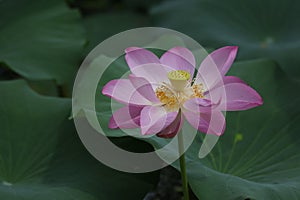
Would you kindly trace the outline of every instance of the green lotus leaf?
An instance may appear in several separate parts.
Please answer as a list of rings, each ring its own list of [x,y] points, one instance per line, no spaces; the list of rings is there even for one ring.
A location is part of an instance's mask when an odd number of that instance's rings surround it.
[[[300,5],[300,1],[290,0],[285,1],[275,0],[267,0],[263,1],[257,0],[244,0],[246,1],[232,0],[223,1],[215,0],[190,0],[184,1],[176,0],[174,1],[165,1],[153,8],[151,12],[156,25],[171,28],[182,32],[192,37],[205,46],[216,48],[227,45],[236,45],[240,47],[238,58],[242,59],[265,58],[271,58],[277,61],[285,72],[293,78],[300,80],[300,72],[299,68],[300,58],[299,59],[300,45],[299,37],[300,31],[300,14],[299,9]]]
[[[7,66],[20,75],[31,80],[53,80],[57,81],[59,85],[67,85],[65,90],[71,90],[73,80],[79,64],[81,55],[85,41],[85,36],[83,27],[80,22],[80,15],[78,11],[70,9],[64,1],[57,0],[49,1],[43,0],[39,1],[27,0],[4,0],[0,2],[1,21],[0,22],[1,29],[0,38],[0,62],[4,62]]]
[[[279,200],[283,199],[296,200],[300,198],[300,140],[299,136],[300,126],[299,122],[300,118],[300,108],[298,104],[300,100],[300,95],[295,93],[299,88],[299,84],[289,81],[286,76],[274,62],[263,60],[236,63],[231,70],[229,74],[239,76],[253,87],[260,93],[264,100],[264,105],[251,110],[238,112],[226,112],[226,118],[227,124],[225,133],[220,138],[213,150],[208,156],[203,159],[198,157],[200,147],[204,137],[200,132],[186,153],[187,169],[190,187],[199,199],[207,200],[216,199],[230,200],[234,199],[247,200],[255,200],[266,199]],[[145,141],[152,143],[156,148],[160,148],[168,142],[157,137],[153,137]],[[172,165],[179,170],[179,163],[176,162]],[[176,149],[172,149],[169,153],[177,154]]]
[[[89,51],[95,47],[101,42],[115,34],[131,29],[149,25],[149,20],[146,16],[139,14],[131,12],[112,12],[110,13],[104,13],[91,15],[84,18],[84,24],[87,31],[87,35],[89,43],[87,50]]]
[[[157,173],[143,174],[131,174],[119,172],[103,165],[92,157],[85,149],[78,137],[72,121],[68,120],[70,113],[71,100],[60,98],[43,96],[35,92],[22,80],[4,81],[0,82],[0,91],[1,95],[0,110],[0,125],[1,129],[0,140],[0,199],[11,200],[54,200],[80,200],[135,199],[142,199],[148,191],[152,189],[154,181],[157,181]],[[127,139],[120,139],[113,142],[122,146],[128,146],[128,143],[133,144],[134,141]],[[140,145],[139,148],[147,148],[147,145]],[[134,142],[138,146],[141,142]]]

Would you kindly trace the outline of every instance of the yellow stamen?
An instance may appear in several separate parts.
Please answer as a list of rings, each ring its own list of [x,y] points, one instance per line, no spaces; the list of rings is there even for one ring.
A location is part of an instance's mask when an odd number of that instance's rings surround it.
[[[155,93],[157,97],[165,108],[169,111],[176,111],[180,109],[180,108],[184,103],[186,101],[193,98],[204,98],[204,89],[203,84],[199,83],[201,84],[191,83],[189,80],[191,75],[187,72],[182,70],[175,70],[177,71],[172,71],[168,73],[168,77],[171,83],[172,84],[170,84],[163,82],[160,86],[156,88]]]
[[[168,78],[170,81],[173,87],[176,91],[182,91],[187,85],[190,78],[190,74],[187,72],[183,70],[176,70],[168,73]]]
[[[204,98],[204,94],[202,93],[204,93],[204,89],[203,84],[193,84],[192,88],[193,92],[193,97],[198,98]]]
[[[157,97],[160,101],[165,106],[167,110],[174,110],[178,109],[178,101],[175,93],[169,89],[169,88],[164,85],[162,85],[158,87],[155,92]]]

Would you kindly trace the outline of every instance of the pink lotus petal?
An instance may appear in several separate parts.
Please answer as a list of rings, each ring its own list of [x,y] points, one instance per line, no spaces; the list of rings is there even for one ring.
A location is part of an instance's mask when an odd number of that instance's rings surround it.
[[[192,112],[183,109],[183,113],[188,122],[196,129],[203,133],[212,134],[219,136],[223,134],[225,129],[226,124],[224,115],[220,111],[216,110],[215,111],[206,113]]]
[[[223,79],[223,81],[221,81],[215,85],[214,86],[214,87],[210,89],[211,91],[215,89],[215,88],[222,87],[224,85],[232,83],[239,83],[246,84],[246,82],[245,82],[239,78],[234,76],[224,76]],[[225,90],[222,92],[225,93]],[[210,99],[213,99],[211,96]],[[216,99],[219,100],[219,99],[220,98]],[[225,95],[224,93],[223,95]]]
[[[239,83],[246,84],[244,81],[237,77],[233,76],[224,76],[222,81],[218,82],[214,87],[210,89],[210,91],[208,91],[205,94],[205,98],[210,99],[215,104],[219,104],[223,99],[223,102],[226,95],[226,91],[224,85],[234,83]],[[217,88],[220,88],[216,91],[218,92],[209,92],[212,91],[213,91]],[[225,109],[224,107],[223,110]]]
[[[163,82],[169,82],[167,73],[173,70],[171,67],[164,65],[160,64],[150,63],[151,64],[146,64],[138,66],[137,66],[133,69],[131,69],[132,74],[138,77],[140,77],[144,78],[151,84],[154,89],[160,84]]]
[[[130,47],[125,50],[126,55],[125,56],[126,61],[130,69],[132,70],[136,67],[144,64],[155,63],[160,63],[159,58],[153,53],[152,52],[142,48],[136,47]]]
[[[150,105],[152,104],[149,100],[144,97],[135,89],[130,80],[126,79],[119,79],[117,80],[113,80],[106,84],[103,88],[102,92],[103,94],[112,98],[121,103],[127,104],[142,105]]]
[[[224,85],[232,83],[238,83],[247,84],[245,82],[238,77],[232,76],[225,76],[223,79]]]
[[[223,134],[226,126],[225,117],[221,111],[227,111],[244,110],[262,105],[263,101],[258,93],[243,81],[237,77],[225,75],[230,68],[237,54],[237,47],[229,46],[217,50],[211,53],[201,64],[196,77],[195,84],[204,84],[204,99],[200,98],[185,99],[179,103],[181,111],[168,112],[162,105],[156,96],[155,91],[158,86],[170,84],[168,77],[169,72],[175,70],[184,70],[189,72],[192,79],[195,68],[195,59],[192,53],[187,49],[183,47],[176,47],[171,49],[164,53],[160,59],[154,54],[148,50],[136,47],[127,48],[125,57],[132,73],[129,75],[129,79],[122,79],[110,81],[102,90],[103,94],[127,105],[114,113],[109,124],[109,128],[136,128],[140,127],[142,135],[155,134],[159,137],[168,138],[174,137],[181,128],[184,116],[192,126],[203,133],[212,134],[219,136]],[[187,95],[191,88],[186,88]],[[179,91],[177,95],[183,95]],[[185,96],[190,98],[190,95]]]
[[[203,112],[208,113],[206,112],[211,112],[213,108],[213,105],[211,101],[207,99],[198,98],[194,98],[189,100],[188,100],[184,103],[183,108],[184,109],[188,110],[188,111],[201,113]]]
[[[221,48],[220,48],[211,53],[210,55],[214,61],[219,70],[223,76],[227,73],[230,68],[232,64],[235,59],[238,49],[238,47],[236,46],[229,46]]]
[[[142,135],[155,134],[159,133],[160,132],[167,127],[175,120],[178,113],[179,112],[168,112],[161,106],[145,106],[141,112],[141,131]]]
[[[137,77],[134,75],[130,74],[129,76],[129,80],[130,80],[132,84],[141,95],[153,103],[160,103],[160,102],[155,93],[152,86],[145,78],[141,77]]]
[[[262,105],[263,101],[259,94],[252,88],[246,84],[237,82],[232,82],[234,83],[229,83],[223,86],[210,91],[211,96],[218,96],[222,97],[222,98],[219,109],[224,110],[230,111],[245,110],[258,106]],[[226,95],[224,95],[224,90],[225,88]]]
[[[140,113],[143,108],[144,107],[137,107],[129,105],[121,108],[113,113],[113,115],[110,120],[109,124],[109,128],[113,129],[120,128],[129,129],[134,128],[138,128],[140,125]]]
[[[183,124],[183,118],[181,114],[179,112],[175,120],[167,127],[157,134],[158,137],[165,138],[172,138],[178,133],[181,128]]]
[[[182,47],[175,47],[165,52],[160,59],[160,62],[165,65],[169,66],[175,70],[183,70],[189,72],[192,80],[195,68],[195,59],[191,51],[186,48]]]
[[[143,49],[144,48],[136,47],[132,46],[134,47],[129,47],[125,49],[125,53],[128,53],[132,51]]]
[[[230,68],[235,58],[237,53],[238,47],[234,46],[228,46],[216,50],[206,57],[200,65],[198,73],[196,77],[196,83],[201,82],[206,85],[207,90],[209,90],[214,87],[213,86],[221,81],[223,76],[225,75]]]

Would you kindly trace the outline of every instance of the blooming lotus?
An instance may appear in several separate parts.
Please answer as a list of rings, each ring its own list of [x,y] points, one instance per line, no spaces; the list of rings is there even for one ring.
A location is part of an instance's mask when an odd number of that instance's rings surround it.
[[[109,128],[113,129],[118,128],[128,129],[133,128],[140,128],[142,135],[157,134],[157,136],[167,138],[174,137],[181,127],[184,118],[196,129],[201,132],[209,134],[222,135],[225,129],[225,118],[222,112],[229,111],[246,110],[257,106],[262,105],[262,99],[258,93],[238,77],[225,75],[230,68],[236,56],[238,48],[235,46],[227,46],[214,51],[203,60],[194,79],[195,68],[196,64],[195,59],[191,51],[183,47],[175,47],[167,51],[159,58],[150,51],[142,48],[134,47],[127,48],[125,58],[131,73],[127,79],[122,79],[112,80],[104,86],[102,93],[125,105],[120,109],[115,111],[109,122]]]

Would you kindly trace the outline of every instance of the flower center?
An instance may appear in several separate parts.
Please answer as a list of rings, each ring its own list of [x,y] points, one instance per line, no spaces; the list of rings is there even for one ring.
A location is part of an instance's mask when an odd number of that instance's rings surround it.
[[[175,70],[177,71],[172,71],[168,73],[168,77],[170,81],[171,84],[166,83],[162,83],[159,87],[157,87],[155,92],[157,97],[163,105],[168,111],[177,111],[183,105],[185,101],[194,98],[204,98],[204,89],[202,84],[192,84],[189,80],[191,75],[187,72],[182,70]]]
[[[187,72],[183,70],[176,70],[168,73],[168,78],[170,81],[173,87],[176,91],[182,91],[187,85],[190,78],[190,74]]]
[[[172,90],[168,85],[164,83],[164,84],[158,87],[155,92],[157,97],[160,101],[165,107],[166,109],[170,111],[172,110],[176,110],[180,107],[178,107],[178,103],[177,94],[173,91]]]

